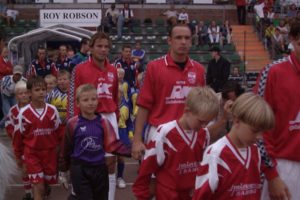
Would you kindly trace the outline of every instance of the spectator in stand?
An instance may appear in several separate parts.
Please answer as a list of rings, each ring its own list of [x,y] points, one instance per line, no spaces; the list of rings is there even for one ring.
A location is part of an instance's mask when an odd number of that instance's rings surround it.
[[[280,22],[279,15],[278,13],[275,13],[273,19],[271,21],[274,25],[275,27],[279,26]]]
[[[267,13],[268,11],[268,17],[271,21],[273,19],[275,14],[274,11],[273,7],[269,7]]]
[[[167,24],[171,26],[173,26],[177,24],[177,16],[178,14],[176,10],[175,9],[174,5],[170,5],[170,9],[162,13],[162,15],[166,16],[167,18]]]
[[[0,3],[0,14],[2,19],[6,19],[7,18],[6,14],[7,6],[7,0],[2,0]]]
[[[72,58],[71,63],[70,65],[72,69],[77,65],[87,60],[89,56],[88,57],[89,45],[89,39],[87,38],[82,38],[81,42],[80,43],[80,51],[76,53],[74,57]]]
[[[131,29],[133,21],[134,14],[132,9],[129,8],[129,4],[127,3],[124,4],[124,9],[122,9],[118,18],[117,25],[117,30],[118,40],[121,40],[122,36],[122,30],[124,25],[128,26]]]
[[[11,2],[9,5],[9,7],[6,11],[6,14],[7,26],[11,26],[13,20],[14,21],[15,21],[17,16],[19,13],[19,11],[15,10],[14,11],[14,6]]]
[[[143,49],[141,49],[141,44],[140,42],[136,42],[135,47],[136,48],[132,50],[132,57],[134,61],[135,61],[138,68],[142,68],[142,69],[144,68],[143,64],[144,66],[144,61],[143,61],[145,54],[145,50]]]
[[[264,17],[264,12],[263,8],[265,7],[265,3],[262,1],[256,1],[256,3],[254,7],[254,10],[257,16],[258,22],[259,20],[259,19]]]
[[[245,25],[246,23],[246,0],[236,0],[237,12],[238,17],[238,21],[240,25]]]
[[[37,59],[34,59],[29,67],[28,71],[27,72],[27,78],[31,77],[32,76],[40,76],[44,78],[46,75],[51,74],[56,75],[57,72],[55,68],[55,63],[53,62],[48,58],[47,59],[46,49],[42,47],[39,47],[37,53]]]
[[[216,91],[214,92],[220,92],[221,89],[228,79],[230,72],[230,63],[224,58],[220,55],[220,49],[217,47],[213,47],[211,50],[211,54],[213,58],[214,59],[210,60],[208,65],[206,77],[206,81],[207,85],[208,85]]]
[[[198,45],[203,45],[208,43],[208,27],[205,25],[203,20],[200,20],[199,25],[196,25],[196,33],[198,36],[198,42],[195,43]]]
[[[3,117],[1,121],[0,122],[0,127],[3,128],[5,127],[5,123],[6,117],[11,107],[16,104],[16,100],[14,96],[14,94],[15,84],[20,80],[25,81],[26,83],[26,79],[23,76],[23,67],[19,65],[16,65],[13,70],[13,75],[8,75],[4,77],[3,78],[1,84],[1,91],[2,107]]]
[[[275,27],[273,23],[271,23],[269,27],[266,29],[265,34],[265,45],[269,46],[270,43],[271,45],[271,39],[273,35],[275,32]]]
[[[105,20],[104,24],[105,32],[109,32],[111,28],[112,27],[116,26],[119,14],[120,14],[119,10],[115,8],[115,4],[111,4],[111,7],[106,10],[105,16]]]
[[[264,16],[260,21],[261,29],[263,36],[264,36],[266,29],[270,26],[271,22],[271,21],[268,17],[268,12],[266,11],[264,11]]]
[[[240,67],[238,66],[234,66],[233,70],[229,77],[229,80],[238,80],[235,78],[241,78],[242,76],[239,71],[240,71]]]
[[[220,42],[220,27],[217,25],[215,20],[214,19],[211,23],[210,28],[209,26],[208,31],[210,42],[212,44],[216,44]]]
[[[230,24],[229,25],[229,20],[226,20],[225,23],[221,29],[221,37],[220,42],[222,46],[226,43],[227,44],[231,44],[232,32],[232,28]]]
[[[271,38],[272,50],[272,59],[276,59],[276,55],[281,54],[281,53],[286,51],[285,50],[284,40],[281,34],[280,35],[280,30],[277,28],[276,28],[274,33]]]
[[[75,53],[71,45],[67,45],[67,56],[71,61],[73,57],[74,57]]]
[[[9,60],[8,59],[8,48],[6,47],[4,47],[1,52],[0,59],[0,81],[1,81],[3,77],[7,75],[11,75],[13,72],[13,66]]]
[[[184,24],[188,24],[189,22],[189,18],[188,13],[187,13],[185,8],[181,8],[181,10],[178,16],[178,22]]]
[[[290,43],[289,42],[289,38],[288,34],[289,32],[289,28],[286,26],[285,22],[286,21],[282,19],[280,22],[279,26],[275,28],[278,28],[280,31],[280,33],[283,37],[285,45],[286,44]]]
[[[72,68],[70,66],[71,58],[70,60],[67,56],[67,46],[65,45],[60,45],[59,48],[59,55],[57,61],[55,62],[55,66],[57,71],[64,69],[64,70],[71,71]]]
[[[290,7],[288,11],[287,12],[287,17],[291,18],[295,18],[296,17],[298,13],[296,5],[293,3]]]

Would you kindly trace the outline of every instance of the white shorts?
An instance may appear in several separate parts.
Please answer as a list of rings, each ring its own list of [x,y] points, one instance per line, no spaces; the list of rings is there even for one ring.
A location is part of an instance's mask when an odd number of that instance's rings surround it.
[[[292,197],[291,200],[299,200],[300,196],[300,182],[299,184],[300,176],[300,162],[293,161],[284,159],[276,159],[277,163],[277,167],[276,167],[281,179],[283,180],[288,187]],[[262,194],[261,200],[270,200],[268,189],[268,181],[265,180],[264,182]]]
[[[118,126],[116,115],[115,113],[101,113],[101,115],[102,117],[110,122],[116,134],[116,138],[119,139]],[[116,156],[110,153],[105,153],[105,157],[107,157]]]
[[[149,144],[149,142],[153,139],[154,139],[155,134],[157,127],[155,126],[153,126],[149,124],[148,125],[145,130],[145,134],[144,141],[145,144]]]

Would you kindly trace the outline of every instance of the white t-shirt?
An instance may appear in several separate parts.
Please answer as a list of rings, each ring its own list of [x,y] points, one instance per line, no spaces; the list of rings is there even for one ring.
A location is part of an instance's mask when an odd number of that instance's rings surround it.
[[[172,17],[176,17],[177,19],[177,11],[173,10],[175,11],[168,10],[162,14],[166,16],[167,16],[168,19]]]
[[[188,14],[186,13],[180,13],[178,17],[178,20],[183,21],[185,21],[189,19]]]
[[[10,9],[7,9],[6,14],[7,16],[13,18],[13,20],[15,20],[17,15],[19,14],[19,11]]]
[[[259,18],[263,18],[264,16],[263,8],[265,7],[265,4],[263,3],[259,4],[254,6],[254,10],[255,10],[257,15],[258,15]]]

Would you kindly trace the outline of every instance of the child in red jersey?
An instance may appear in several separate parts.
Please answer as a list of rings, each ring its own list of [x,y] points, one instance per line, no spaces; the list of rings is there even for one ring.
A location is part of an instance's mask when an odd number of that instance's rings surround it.
[[[31,77],[27,83],[27,88],[31,98],[31,103],[22,108],[18,117],[18,131],[14,134],[21,134],[16,137],[22,139],[15,142],[18,142],[17,147],[24,145],[24,150],[25,162],[28,174],[31,184],[33,184],[34,192],[34,200],[40,200],[44,199],[46,185],[57,183],[57,166],[56,149],[60,142],[62,135],[60,125],[60,119],[57,111],[55,107],[44,102],[46,91],[46,83],[42,77]]]
[[[209,145],[210,137],[214,137],[214,133],[210,133],[208,129],[204,128],[217,114],[219,109],[219,102],[215,93],[211,88],[198,86],[191,89],[187,96],[183,114],[180,118],[161,125],[157,128],[155,136],[149,143],[145,152],[144,159],[141,165],[139,175],[133,186],[133,192],[138,200],[149,199],[151,195],[149,187],[151,180],[151,176],[154,172],[157,181],[155,189],[155,198],[161,200],[188,199],[192,199],[196,173],[200,164],[204,150]]]
[[[29,97],[26,86],[26,82],[22,81],[20,81],[16,84],[15,89],[15,96],[18,103],[15,105],[10,109],[6,119],[5,125],[6,131],[8,135],[12,140],[13,147],[14,149],[18,149],[22,150],[20,152],[16,151],[15,152],[17,166],[22,170],[22,178],[24,186],[25,191],[25,195],[23,199],[24,200],[28,200],[32,199],[32,195],[31,186],[24,161],[23,145],[20,147],[15,147],[16,143],[15,142],[16,139],[15,134],[15,127],[17,127],[18,123],[18,116],[21,108],[25,106],[30,102]]]
[[[262,186],[260,177],[261,171],[265,168],[261,163],[261,157],[258,147],[254,143],[262,137],[262,133],[273,128],[275,124],[273,112],[268,104],[260,97],[252,93],[246,93],[237,98],[237,99],[232,106],[232,113],[234,118],[232,127],[229,133],[207,148],[203,156],[203,158],[197,174],[193,199],[196,200],[204,199],[231,200],[243,200],[247,199],[256,200],[260,200]]]

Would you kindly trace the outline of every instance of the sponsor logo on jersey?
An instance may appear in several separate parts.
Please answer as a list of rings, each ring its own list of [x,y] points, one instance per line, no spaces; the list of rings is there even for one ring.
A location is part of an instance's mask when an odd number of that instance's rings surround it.
[[[99,83],[97,87],[97,90],[98,98],[112,98],[112,94],[109,89],[112,87],[112,84],[103,83]]]
[[[185,103],[185,98],[186,100],[187,95],[191,88],[191,86],[187,86],[183,84],[185,84],[185,81],[179,81],[175,83],[177,84],[175,85],[174,85],[171,93],[170,96],[166,97],[166,104],[180,104]]]
[[[232,185],[230,189],[227,190],[230,192],[231,192],[231,197],[244,196],[255,194],[261,190],[261,184],[240,184],[238,185]]]
[[[109,81],[112,82],[113,82],[114,76],[114,74],[110,72],[108,72],[107,75]]]
[[[194,161],[196,162],[191,162],[179,163],[178,168],[175,170],[178,171],[179,174],[196,173],[198,169],[199,165],[200,167],[200,162],[198,162]]]
[[[98,139],[97,137],[89,136],[90,137],[85,137],[81,142],[81,146],[84,150],[91,151],[97,151],[101,149],[102,147],[101,145],[96,143],[96,139],[97,141]]]
[[[293,121],[289,121],[289,130],[292,131],[296,130],[300,130],[300,111],[299,109],[298,115],[297,115],[295,120]]]
[[[83,132],[87,131],[86,130],[86,126],[82,126],[84,127],[80,127],[80,130]]]
[[[37,129],[33,130],[33,132],[34,136],[51,135],[51,133],[55,130],[52,128],[48,128],[50,129]]]
[[[195,84],[196,80],[196,73],[194,72],[188,72],[188,80],[190,84]]]

